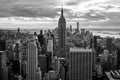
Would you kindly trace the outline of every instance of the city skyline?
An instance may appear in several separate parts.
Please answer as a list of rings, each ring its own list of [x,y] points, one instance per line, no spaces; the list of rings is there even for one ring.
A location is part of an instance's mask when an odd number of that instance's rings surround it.
[[[119,17],[120,9],[120,5],[119,7],[120,1],[118,0],[62,0],[64,1],[58,0],[53,0],[55,1],[47,0],[42,1],[40,0],[29,0],[29,2],[28,4],[28,0],[0,0],[0,28],[18,28],[16,27],[25,28],[46,28],[53,28],[57,27],[58,21],[60,14],[60,10],[62,6],[63,3],[64,7],[64,15],[66,19],[66,27],[69,27],[71,23],[75,29],[76,25],[76,22],[80,22],[80,27],[87,28],[119,28],[120,22],[120,15]]]

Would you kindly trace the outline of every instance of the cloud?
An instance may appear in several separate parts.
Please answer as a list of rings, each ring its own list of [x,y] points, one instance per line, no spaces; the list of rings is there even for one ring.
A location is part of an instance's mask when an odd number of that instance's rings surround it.
[[[120,0],[61,0],[63,1],[59,0],[0,0],[0,18],[1,24],[9,23],[10,24],[17,24],[15,25],[22,23],[26,24],[27,23],[34,23],[47,22],[55,22],[57,23],[60,16],[60,12],[62,5],[62,1],[63,3],[64,11],[64,15],[66,19],[67,22],[74,22],[79,21],[81,26],[90,26],[88,25],[97,26],[107,26],[105,27],[113,26],[117,26],[117,28],[120,24],[119,25],[120,17]],[[3,19],[4,18],[6,19]]]

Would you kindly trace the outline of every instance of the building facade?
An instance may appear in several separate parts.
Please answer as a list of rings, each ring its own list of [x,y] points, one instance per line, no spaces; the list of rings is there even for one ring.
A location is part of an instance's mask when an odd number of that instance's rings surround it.
[[[35,77],[37,65],[37,53],[38,49],[37,51],[37,45],[33,42],[32,42],[28,44],[27,57],[27,71],[26,69],[27,73],[27,80],[35,80]]]
[[[83,49],[71,48],[70,51],[70,60],[69,58],[70,62],[70,75],[69,80],[92,80],[92,49]]]

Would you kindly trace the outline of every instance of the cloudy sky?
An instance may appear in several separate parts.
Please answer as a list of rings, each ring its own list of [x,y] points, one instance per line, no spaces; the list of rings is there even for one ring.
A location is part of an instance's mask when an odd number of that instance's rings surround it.
[[[60,10],[63,3],[64,7],[64,15],[66,19],[67,23],[67,27],[69,27],[70,24],[74,26],[72,27],[76,27],[76,22],[78,22],[80,23],[80,27],[89,28],[120,28],[120,0],[0,0],[0,28],[18,28],[16,27],[25,28],[53,28],[57,27],[58,23],[58,21],[60,14]]]

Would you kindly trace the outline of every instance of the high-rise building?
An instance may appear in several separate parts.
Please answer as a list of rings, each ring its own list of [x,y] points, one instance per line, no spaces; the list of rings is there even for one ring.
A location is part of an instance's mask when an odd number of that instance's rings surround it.
[[[43,32],[44,31],[40,30],[40,35],[38,35],[38,40],[40,44],[41,48],[44,44],[44,39]]]
[[[120,69],[120,48],[118,48],[117,51],[117,68]]]
[[[5,51],[6,47],[6,41],[5,40],[1,40],[0,38],[0,51]]]
[[[51,70],[52,60],[53,60],[52,53],[53,52],[47,52],[46,54],[46,58],[47,62],[48,70]]]
[[[6,52],[4,51],[0,51],[0,79],[3,80],[8,80],[8,72],[7,61]]]
[[[20,28],[18,28],[17,31],[17,38],[21,37],[20,36]]]
[[[15,52],[14,57],[15,60],[19,60],[19,51],[20,53],[19,49],[20,51],[19,44],[20,43],[16,43],[16,45],[14,51]]]
[[[79,33],[79,22],[77,22],[77,30]]]
[[[108,36],[107,41],[107,48],[110,53],[111,53],[112,49],[112,38],[109,38]]]
[[[53,39],[52,38],[48,38],[48,43],[47,48],[47,52],[52,52],[53,54]]]
[[[92,80],[92,49],[86,49],[74,48],[70,48],[70,75],[69,80]]]
[[[72,25],[70,25],[70,31],[72,34]]]
[[[94,36],[94,39],[93,42],[94,40],[93,47],[96,51],[97,49],[97,36]]]
[[[81,29],[81,33],[82,35],[85,34],[85,29]]]
[[[48,43],[47,47],[48,57],[50,59],[48,59],[50,63],[52,62],[53,58],[53,49],[54,47],[53,38],[48,38]]]
[[[13,62],[12,69],[14,74],[20,74],[20,61],[18,60],[13,60]]]
[[[59,19],[58,26],[58,45],[59,55],[56,56],[60,57],[65,57],[66,55],[66,49],[65,51],[66,47],[66,21],[63,14],[63,7],[61,10],[61,15]]]
[[[38,61],[37,57],[38,53],[37,46],[34,42],[30,42],[28,45],[27,56],[27,80],[35,80],[35,77],[37,65],[37,59]]]
[[[39,55],[38,60],[38,64],[41,69],[42,74],[45,74],[43,73],[47,72],[48,67],[47,62],[47,56],[45,55]]]

